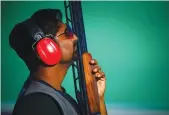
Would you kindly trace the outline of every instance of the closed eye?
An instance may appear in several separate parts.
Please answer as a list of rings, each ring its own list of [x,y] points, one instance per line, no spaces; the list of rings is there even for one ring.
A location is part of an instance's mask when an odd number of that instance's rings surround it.
[[[66,27],[64,34],[65,32],[65,36],[70,38],[74,36],[73,35],[71,31],[70,33]]]

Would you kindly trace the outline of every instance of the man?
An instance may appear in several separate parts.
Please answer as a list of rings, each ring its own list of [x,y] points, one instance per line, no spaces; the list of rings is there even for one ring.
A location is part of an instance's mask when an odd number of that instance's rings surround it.
[[[16,25],[11,32],[9,42],[11,47],[15,50],[18,55],[25,63],[30,71],[29,77],[25,83],[19,96],[16,104],[13,111],[13,115],[62,115],[69,113],[68,115],[80,114],[79,107],[74,99],[68,94],[67,94],[62,86],[63,81],[68,69],[72,63],[77,57],[76,52],[77,54],[77,48],[76,44],[78,39],[76,35],[70,33],[70,27],[62,22],[62,14],[60,10],[56,9],[43,9],[34,13],[31,17],[31,21],[37,25],[42,31],[46,36],[52,36],[51,38],[59,47],[61,54],[61,59],[57,63],[52,65],[44,64],[42,59],[40,60],[37,52],[34,48],[34,44],[36,44],[29,31],[31,24],[25,24],[25,21]],[[106,109],[104,101],[105,83],[105,77],[104,73],[100,71],[102,69],[96,64],[98,64],[96,60],[92,60],[90,64],[93,65],[92,72],[95,77],[96,77],[97,81],[99,95],[100,99],[100,103],[101,113],[106,113]],[[40,92],[36,91],[30,93],[31,90],[35,90],[37,87],[30,88],[31,85],[35,85],[33,84],[43,86],[44,90]],[[46,91],[45,89],[53,91],[61,97],[56,97],[57,101],[50,94],[50,92],[46,93],[41,93]],[[62,98],[64,102],[67,102],[66,109],[63,109],[65,105],[60,101]],[[65,112],[69,106],[69,110],[67,113]]]

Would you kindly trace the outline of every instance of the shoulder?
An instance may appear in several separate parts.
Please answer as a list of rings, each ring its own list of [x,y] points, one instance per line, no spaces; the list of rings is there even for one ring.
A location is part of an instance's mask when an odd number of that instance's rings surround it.
[[[32,93],[32,94],[25,96],[19,99],[16,105],[15,106],[13,113],[13,115],[39,115],[37,114],[42,115],[57,115],[55,114],[60,115],[62,115],[61,109],[58,103],[51,97],[45,94],[41,93]]]

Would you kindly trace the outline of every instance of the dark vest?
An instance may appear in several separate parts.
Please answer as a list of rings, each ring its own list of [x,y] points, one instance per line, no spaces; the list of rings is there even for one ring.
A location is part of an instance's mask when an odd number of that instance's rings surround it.
[[[28,87],[22,94],[22,96],[24,96],[37,92],[43,93],[48,95],[52,97],[60,106],[64,115],[78,115],[78,114],[72,104],[62,95],[51,87],[47,85],[40,82],[34,81],[32,81]]]

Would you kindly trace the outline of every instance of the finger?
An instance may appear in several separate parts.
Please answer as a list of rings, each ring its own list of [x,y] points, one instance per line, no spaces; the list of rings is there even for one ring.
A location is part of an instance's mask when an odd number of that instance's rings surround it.
[[[95,59],[93,59],[88,63],[92,65],[97,65],[98,63],[99,62]]]
[[[99,72],[101,73],[97,72],[95,75],[95,77],[96,81],[100,80],[104,80],[105,78],[105,73],[103,72]]]
[[[95,75],[95,77],[100,78],[105,77],[105,73],[103,72],[97,72]]]
[[[100,71],[101,69],[101,67],[97,65],[96,65],[92,68],[92,72],[93,74]]]

